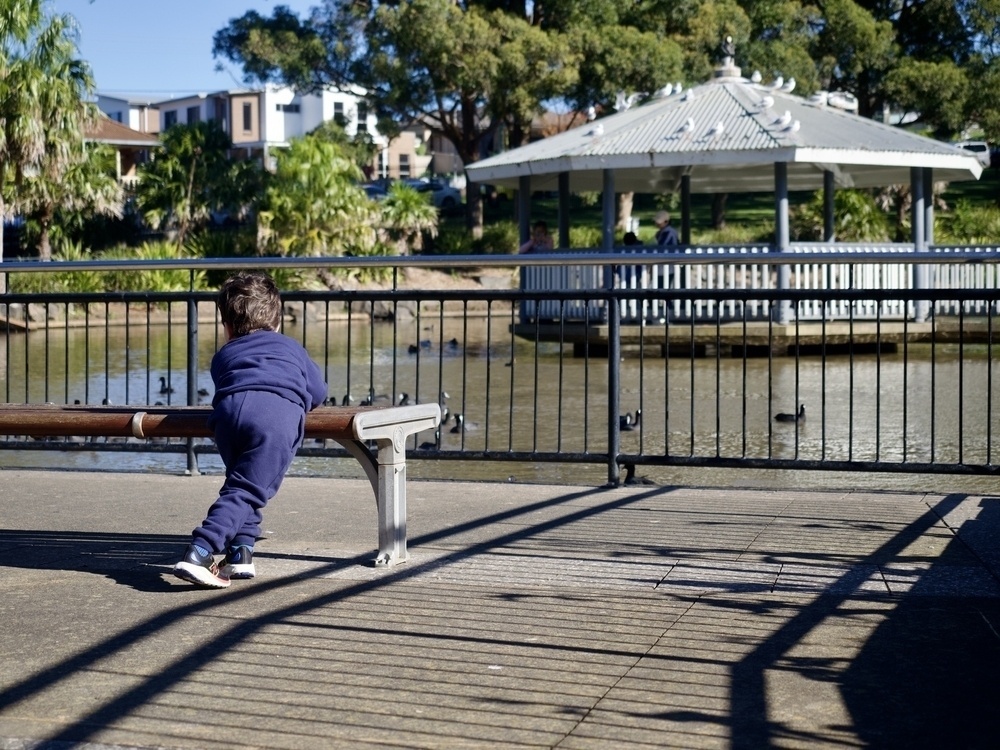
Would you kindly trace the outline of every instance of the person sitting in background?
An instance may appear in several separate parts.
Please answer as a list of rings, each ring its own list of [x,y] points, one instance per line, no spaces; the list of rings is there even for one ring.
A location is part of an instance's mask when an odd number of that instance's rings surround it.
[[[670,214],[666,211],[659,211],[654,218],[654,223],[657,227],[656,238],[656,242],[658,246],[677,246],[679,242],[677,231],[670,225]]]
[[[640,245],[641,243],[637,236],[635,232],[629,231],[624,234],[623,239],[623,246],[629,246]]]
[[[552,236],[549,234],[547,225],[545,221],[538,221],[533,225],[532,235],[529,240],[522,244],[519,250],[520,254],[544,252],[553,250],[554,245]]]

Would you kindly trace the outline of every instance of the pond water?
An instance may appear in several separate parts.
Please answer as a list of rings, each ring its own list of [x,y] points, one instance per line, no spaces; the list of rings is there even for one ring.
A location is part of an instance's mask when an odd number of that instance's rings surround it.
[[[628,352],[621,362],[619,398],[621,413],[641,411],[641,429],[621,434],[621,451],[626,454],[769,459],[993,464],[1000,418],[991,352],[985,347],[909,347],[905,353],[835,357],[735,359],[636,356]],[[421,401],[442,401],[451,414],[463,413],[468,429],[453,433],[454,420],[441,429],[440,448],[451,453],[496,451],[490,460],[430,460],[410,451],[409,478],[604,484],[609,471],[599,456],[607,447],[608,366],[603,358],[574,358],[570,349],[512,338],[510,313],[502,311],[488,317],[444,317],[370,325],[367,320],[289,325],[285,332],[302,341],[325,372],[332,396],[339,402],[349,393],[356,403],[370,394]],[[2,353],[7,402],[187,404],[187,334],[183,326],[146,326],[98,326],[82,329],[41,331],[10,338]],[[995,477],[758,469],[750,470],[640,466],[639,474],[662,484],[884,489],[992,492]],[[185,454],[74,450],[0,450],[0,466],[179,473],[188,467]],[[302,457],[296,459],[292,474],[323,476],[363,476],[353,458]],[[212,391],[209,363],[222,338],[219,330],[203,324],[199,330],[196,390]],[[503,461],[501,454],[513,451],[593,455],[593,464]],[[806,421],[786,424],[774,422],[774,412],[794,412],[797,403],[807,405]],[[198,457],[201,471],[222,474],[221,462],[211,453]]]

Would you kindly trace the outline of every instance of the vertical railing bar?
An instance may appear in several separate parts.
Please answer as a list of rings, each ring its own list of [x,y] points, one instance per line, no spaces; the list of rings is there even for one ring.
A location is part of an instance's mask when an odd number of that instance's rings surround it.
[[[669,445],[670,441],[670,390],[669,386],[670,382],[670,320],[671,312],[668,306],[668,298],[664,297],[663,302],[664,308],[663,335],[664,343],[663,347],[664,369],[664,398],[665,402],[664,417],[664,455],[669,457],[670,453]]]
[[[348,406],[353,401],[352,390],[353,352],[353,306],[348,303],[347,308],[346,356],[345,394],[341,402]],[[329,314],[327,320],[327,328],[329,331]]]
[[[848,461],[853,460],[854,450],[854,412],[855,390],[854,380],[855,372],[855,338],[854,321],[856,309],[856,305],[852,305],[850,309],[849,318],[849,375],[848,380],[849,384],[848,401]]]
[[[959,347],[958,370],[958,434],[957,438],[958,452],[958,465],[964,464],[964,413],[965,403],[964,398],[965,390],[964,386],[965,364],[964,356],[965,334],[965,318],[966,304],[959,304]]]
[[[992,364],[993,360],[992,355],[993,338],[992,329],[992,325],[993,315],[989,312],[992,305],[986,304],[985,306],[988,312],[987,317],[987,361],[986,365],[987,377],[986,418],[986,452],[985,461],[986,465],[992,466]]]
[[[721,351],[722,347],[721,330],[721,311],[722,303],[714,305],[716,334],[715,347],[715,436],[715,452],[716,458],[721,457],[721,435],[722,431],[721,418],[721,400],[722,394],[721,371]]]
[[[63,325],[64,355],[64,363],[63,367],[64,375],[64,403],[70,403],[70,395],[69,391],[70,385],[70,363],[69,326],[70,304],[68,300],[64,305]]]
[[[908,387],[909,377],[909,338],[908,331],[909,315],[907,311],[903,318],[903,346],[902,381],[902,463],[908,462],[908,449],[909,445],[908,438],[908,395],[909,391]]]
[[[484,450],[489,451],[490,428],[491,422],[490,418],[492,394],[492,353],[493,306],[494,300],[489,298],[486,305],[487,355],[485,361],[486,368],[484,430]],[[465,439],[465,434],[468,429],[468,421],[464,420],[462,427],[462,444],[464,449]],[[513,387],[513,371],[512,373],[511,387]],[[465,414],[465,408],[462,413]]]
[[[937,315],[931,317],[931,374],[930,393],[931,397],[930,412],[930,462],[934,464],[936,451],[936,396],[937,354],[936,327]]]
[[[583,413],[584,423],[583,428],[584,438],[583,453],[589,453],[590,442],[589,440],[590,392],[590,361],[589,346],[590,342],[589,337],[585,331],[583,351],[584,361],[584,408]],[[585,324],[589,325],[589,318],[592,301],[592,298],[584,297],[582,301],[584,303],[585,317]]]
[[[533,395],[532,438],[532,452],[537,452],[538,448],[539,408],[539,395],[538,391],[539,365],[540,327],[540,317],[536,316],[534,323],[534,340],[533,365]],[[514,367],[512,354],[512,380]],[[513,395],[513,382],[512,382],[511,392]]]
[[[152,303],[148,298],[146,302],[145,329],[146,391],[145,403],[152,404],[151,395],[151,379],[152,353],[151,330],[151,323]]]
[[[514,417],[516,377],[516,337],[514,325],[516,322],[515,307],[512,303],[511,309],[510,344],[510,358],[506,364],[509,368],[508,385],[508,451],[513,451]],[[536,331],[537,327],[538,316],[535,317]],[[537,372],[536,374],[536,384],[537,382]]]
[[[689,364],[689,439],[688,456],[693,457],[696,453],[696,432],[695,409],[696,379],[695,363],[697,350],[694,307],[692,303],[688,308],[691,314],[689,320],[689,339],[690,343],[688,360]]]
[[[802,300],[795,300],[793,309],[795,317],[795,381],[794,390],[795,396],[792,406],[792,412],[796,417],[794,424],[794,444],[793,459],[797,461],[800,457],[801,421],[798,417],[802,395],[801,390],[801,331],[800,327],[802,314]]]
[[[84,338],[85,342],[84,351],[84,404],[90,404],[89,388],[90,382],[89,376],[90,374],[90,360],[89,356],[90,352],[90,302],[84,302]]]
[[[391,360],[392,364],[391,371],[392,375],[391,380],[390,404],[396,405],[398,400],[398,391],[399,387],[398,378],[398,354],[399,322],[398,307],[399,301],[396,295],[397,270],[395,267],[393,272],[392,325],[392,355]],[[419,350],[419,340],[418,342],[418,352]]]
[[[50,401],[49,395],[50,391],[49,387],[50,367],[49,361],[50,345],[49,302],[44,302],[44,309],[45,318],[44,329],[44,349],[45,353],[44,360],[44,376],[43,401],[47,403]]]
[[[368,403],[373,405],[376,394],[376,390],[374,378],[375,354],[375,321],[374,308],[375,302],[373,299],[369,304],[368,322],[369,334],[369,388]]]
[[[462,407],[460,413],[464,421],[467,410],[468,372],[468,365],[467,348],[463,348],[462,398]],[[468,342],[468,300],[463,300],[463,340]],[[457,415],[455,428],[459,434],[460,450],[465,450],[465,433],[464,422],[460,425]],[[487,323],[487,341],[486,350],[487,360],[491,355],[491,326]],[[489,411],[489,388],[486,392],[486,410]]]
[[[774,413],[773,395],[774,383],[774,317],[773,310],[781,304],[777,297],[771,297],[769,301],[767,349],[768,362],[767,375],[767,460],[773,459],[774,431],[773,419]]]
[[[741,458],[747,458],[748,418],[747,388],[748,384],[748,351],[747,304],[740,304],[742,331],[742,360],[741,364],[742,372],[741,426]]]
[[[131,331],[130,302],[126,299],[124,303],[125,329],[124,343],[125,347],[124,358],[124,371],[125,376],[124,381],[124,401],[126,405],[130,403],[130,372],[131,350]]]
[[[875,398],[875,462],[881,461],[881,397],[882,365],[881,346],[882,342],[881,335],[883,305],[880,301],[876,306],[876,369]]]
[[[104,327],[104,394],[103,403],[111,404],[110,393],[110,305],[109,301],[105,300]]]
[[[557,435],[556,448],[557,452],[562,452],[563,422],[563,404],[565,369],[565,300],[560,300],[559,341],[559,349],[558,372]]]
[[[821,330],[821,378],[820,411],[821,443],[820,460],[825,462],[827,455],[827,410],[826,406],[827,386],[827,366],[828,362],[827,353],[827,313],[830,300],[824,299],[820,306],[822,315]]]

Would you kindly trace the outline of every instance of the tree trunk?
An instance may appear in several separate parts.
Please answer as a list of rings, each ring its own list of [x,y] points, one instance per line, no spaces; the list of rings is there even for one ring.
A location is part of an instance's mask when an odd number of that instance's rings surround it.
[[[625,193],[620,193],[618,197],[618,204],[617,227],[622,232],[626,232],[631,230],[630,222],[632,214],[634,195],[633,191]]]
[[[728,193],[718,193],[713,196],[712,207],[712,229],[719,230],[725,228],[726,224],[725,212]]]
[[[46,209],[41,213],[37,217],[39,225],[39,241],[38,252],[40,261],[51,261],[52,257],[51,246],[51,228],[53,220],[54,211],[50,209]]]

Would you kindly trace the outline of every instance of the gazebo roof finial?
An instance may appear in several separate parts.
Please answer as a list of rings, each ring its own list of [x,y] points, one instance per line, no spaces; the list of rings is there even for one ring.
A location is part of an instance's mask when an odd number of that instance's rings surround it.
[[[741,69],[735,65],[735,45],[731,35],[727,35],[723,40],[719,48],[721,57],[720,64],[715,70],[714,76],[716,79],[741,78]]]

